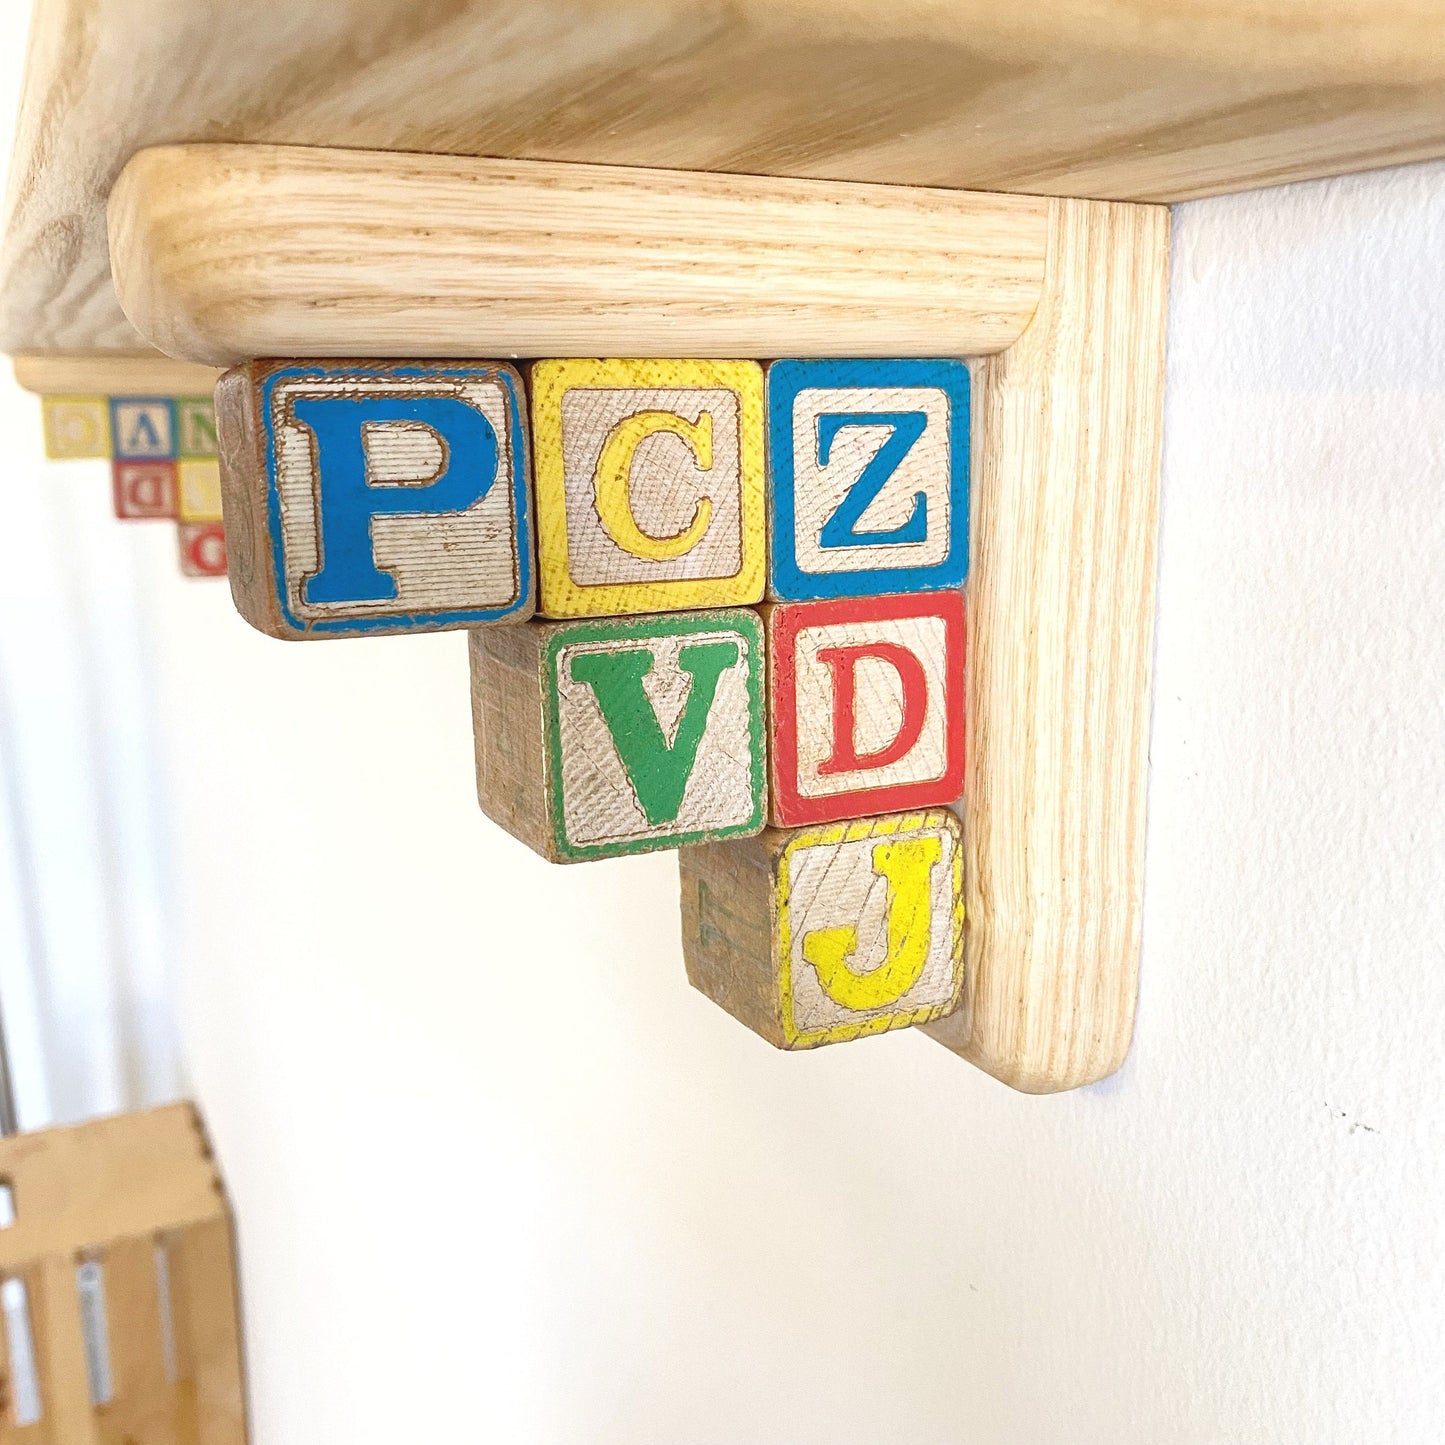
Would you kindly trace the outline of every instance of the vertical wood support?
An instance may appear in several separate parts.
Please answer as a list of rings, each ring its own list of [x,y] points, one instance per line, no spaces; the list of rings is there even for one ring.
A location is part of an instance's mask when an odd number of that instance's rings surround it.
[[[1057,199],[1052,205],[1043,299],[1028,330],[1008,350],[979,363],[969,607],[968,760],[965,800],[968,1001],[960,1012],[926,1027],[931,1036],[1016,1089],[1039,1093],[1070,1089],[1102,1078],[1122,1064],[1132,1033],[1139,953],[1170,215],[1164,207]]]

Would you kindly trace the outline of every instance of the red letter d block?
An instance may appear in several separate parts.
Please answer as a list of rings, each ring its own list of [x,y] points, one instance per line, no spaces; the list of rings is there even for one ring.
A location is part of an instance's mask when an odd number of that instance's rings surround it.
[[[768,652],[772,735],[772,823],[788,827],[950,804],[960,797],[963,786],[965,625],[962,593],[942,592],[781,604],[769,609]]]

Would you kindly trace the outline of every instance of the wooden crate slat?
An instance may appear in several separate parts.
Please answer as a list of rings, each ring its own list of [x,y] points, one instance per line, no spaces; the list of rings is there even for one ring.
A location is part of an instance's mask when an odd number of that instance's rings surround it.
[[[15,1200],[16,1222],[0,1231],[0,1272],[12,1271],[49,1254],[101,1248],[110,1241],[226,1216],[218,1179],[193,1109],[183,1104],[0,1140],[0,1178],[11,1182]]]

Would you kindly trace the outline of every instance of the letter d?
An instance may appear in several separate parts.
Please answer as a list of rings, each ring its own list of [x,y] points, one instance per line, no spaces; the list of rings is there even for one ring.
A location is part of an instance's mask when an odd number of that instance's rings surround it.
[[[833,685],[833,745],[831,755],[819,765],[818,772],[824,775],[883,768],[904,758],[918,742],[927,714],[927,681],[921,661],[909,648],[887,640],[853,645],[821,648],[817,659],[831,670]],[[858,662],[871,657],[892,666],[902,686],[902,717],[894,738],[874,751],[860,754],[857,750],[856,694]]]

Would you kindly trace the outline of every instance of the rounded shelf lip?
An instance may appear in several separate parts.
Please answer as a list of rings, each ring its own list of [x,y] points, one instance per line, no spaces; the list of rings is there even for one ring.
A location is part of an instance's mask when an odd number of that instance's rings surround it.
[[[109,202],[111,268],[121,305],[138,332],[169,355],[220,366],[260,356],[486,357],[593,356],[960,356],[1001,352],[1023,333],[1043,292],[1049,202],[1036,198],[897,186],[301,147],[188,145],[142,150],[123,169]]]

